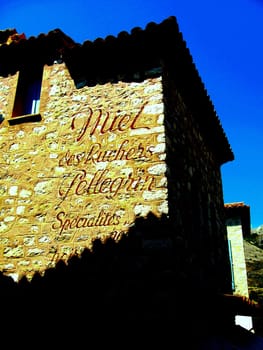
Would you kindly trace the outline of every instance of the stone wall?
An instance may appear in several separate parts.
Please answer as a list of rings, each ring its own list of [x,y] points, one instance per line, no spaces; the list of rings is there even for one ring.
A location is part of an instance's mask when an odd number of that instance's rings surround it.
[[[243,235],[242,228],[241,224],[239,225],[231,226],[227,226],[228,238],[231,242],[231,248],[232,252],[234,280],[235,287],[234,294],[245,296],[249,298],[248,289],[247,274],[245,257],[243,241]]]
[[[247,273],[245,255],[244,246],[243,241],[244,233],[242,229],[241,220],[235,220],[227,219],[227,228],[228,238],[230,242],[232,260],[233,276],[234,289],[233,292],[234,295],[240,295],[249,298],[248,285]],[[248,316],[238,315],[235,318],[235,323],[249,330],[253,329],[252,317]],[[234,225],[233,221],[237,221]]]
[[[65,64],[55,64],[51,66],[45,66],[42,85],[40,111],[42,118],[40,122],[27,122],[11,125],[8,120],[12,112],[17,76],[1,79],[1,102],[0,109],[5,119],[0,128],[1,146],[1,177],[0,188],[1,192],[0,259],[1,269],[18,280],[25,272],[30,277],[36,271],[43,271],[48,267],[53,266],[60,259],[67,259],[72,255],[81,253],[85,247],[90,247],[94,238],[105,239],[110,236],[117,240],[126,232],[133,223],[137,215],[145,216],[150,212],[158,216],[168,213],[164,123],[162,84],[161,78],[148,79],[139,83],[131,83],[119,82],[76,89]]]
[[[225,222],[224,206],[220,165],[206,138],[208,130],[202,130],[194,117],[194,112],[186,104],[177,84],[176,77],[168,71],[164,71],[163,80],[165,103],[165,116],[167,160],[168,174],[168,196],[170,217],[174,227],[176,238],[176,248],[181,259],[182,269],[197,284],[209,289],[219,289],[231,291],[231,279]]]
[[[25,273],[30,279],[36,271],[43,272],[61,259],[66,260],[74,254],[80,254],[85,247],[91,247],[94,238],[105,240],[109,236],[117,240],[128,231],[138,216],[147,216],[150,212],[157,217],[168,216],[173,226],[172,238],[175,249],[176,268],[184,281],[210,289],[227,291],[231,286],[231,280],[227,248],[220,166],[201,129],[180,93],[175,80],[164,70],[163,77],[151,78],[138,82],[122,82],[76,88],[64,63],[45,67],[42,86],[40,111],[42,121],[10,125],[8,119],[11,114],[17,76],[2,78],[0,112],[5,118],[0,127],[1,148],[0,161],[1,165],[0,260],[1,270],[17,280]],[[158,232],[158,245],[166,244],[162,237],[166,232]],[[147,239],[145,245],[150,245],[154,242]]]

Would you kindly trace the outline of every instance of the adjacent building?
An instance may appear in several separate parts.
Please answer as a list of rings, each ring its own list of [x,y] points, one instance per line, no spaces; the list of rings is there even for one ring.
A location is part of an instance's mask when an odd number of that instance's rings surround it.
[[[243,202],[236,202],[232,203],[225,203],[226,217],[226,222],[228,235],[231,265],[232,267],[232,282],[233,294],[239,296],[245,297],[249,299],[249,290],[248,286],[246,262],[243,240],[251,234],[250,206],[247,205]],[[249,330],[253,330],[253,326],[252,317],[248,315],[245,316],[241,314],[242,315],[236,315],[236,324],[239,324],[245,328]]]

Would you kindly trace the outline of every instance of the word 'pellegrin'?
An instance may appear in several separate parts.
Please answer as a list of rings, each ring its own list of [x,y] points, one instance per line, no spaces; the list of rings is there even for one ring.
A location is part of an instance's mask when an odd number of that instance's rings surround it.
[[[73,130],[77,129],[79,133],[75,141],[79,141],[87,134],[92,137],[96,132],[102,135],[109,132],[123,132],[129,129],[137,129],[144,128],[149,129],[149,127],[144,125],[138,125],[140,117],[142,113],[144,108],[147,103],[144,103],[137,114],[121,114],[119,115],[111,113],[107,111],[106,112],[101,109],[94,110],[90,107],[87,107],[87,111],[81,111],[74,115],[71,124],[71,129]],[[83,124],[79,127],[76,125],[78,124],[77,120],[80,119],[80,115],[86,112]]]
[[[99,194],[112,195],[113,198],[121,191],[127,192],[134,191],[152,191],[157,188],[156,184],[156,180],[154,176],[149,176],[149,175],[133,177],[132,173],[127,176],[120,176],[112,178],[113,177],[108,176],[109,170],[107,169],[97,171],[93,174],[91,178],[88,178],[86,170],[82,169],[83,170],[78,170],[77,174],[73,178],[68,184],[66,176],[59,188],[59,195],[64,200],[71,195],[82,195]]]

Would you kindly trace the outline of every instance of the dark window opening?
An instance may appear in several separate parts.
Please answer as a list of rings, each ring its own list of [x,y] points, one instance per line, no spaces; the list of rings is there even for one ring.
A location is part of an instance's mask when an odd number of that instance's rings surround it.
[[[31,114],[38,114],[39,112],[40,99],[41,87],[43,71],[42,65],[37,67],[26,67],[22,69],[19,73],[17,88],[12,116],[12,117],[16,117]]]

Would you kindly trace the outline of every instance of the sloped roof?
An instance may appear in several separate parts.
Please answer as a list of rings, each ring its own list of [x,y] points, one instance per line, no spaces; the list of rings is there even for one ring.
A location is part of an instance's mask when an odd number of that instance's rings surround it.
[[[243,202],[235,202],[231,203],[225,203],[224,208],[225,206],[225,211],[226,219],[236,218],[240,218],[241,223],[244,236],[246,237],[246,236],[250,235],[251,231],[250,209],[250,206],[247,205]]]
[[[13,74],[19,70],[23,65],[32,63],[49,64],[53,64],[55,60],[61,59],[63,53],[68,47],[76,45],[74,41],[59,29],[55,29],[44,35],[43,33],[36,37],[32,36],[27,39],[24,35],[17,34],[16,30],[12,30],[0,31],[0,75],[4,76],[8,76],[9,74]],[[9,38],[16,35],[20,40],[9,40]]]
[[[14,34],[18,34],[17,33],[16,29],[7,29],[5,30],[0,30],[0,45],[5,44],[10,36]]]
[[[130,33],[123,31],[116,36],[108,35],[105,39],[99,38],[93,41],[87,40],[81,44],[76,43],[59,29],[27,39],[22,39],[17,42],[5,43],[0,46],[0,75],[5,76],[15,73],[20,67],[28,62],[32,62],[44,64],[53,64],[54,60],[64,60],[76,85],[80,86],[119,80],[134,80],[134,74],[138,72],[142,79],[146,72],[159,67],[164,63],[169,72],[170,77],[175,81],[176,85],[186,104],[198,122],[204,134],[215,153],[220,164],[233,160],[234,156],[217,114],[196,68],[192,57],[180,31],[175,16],[170,16],[159,24],[152,22],[148,23],[145,29],[138,27],[133,28]]]

